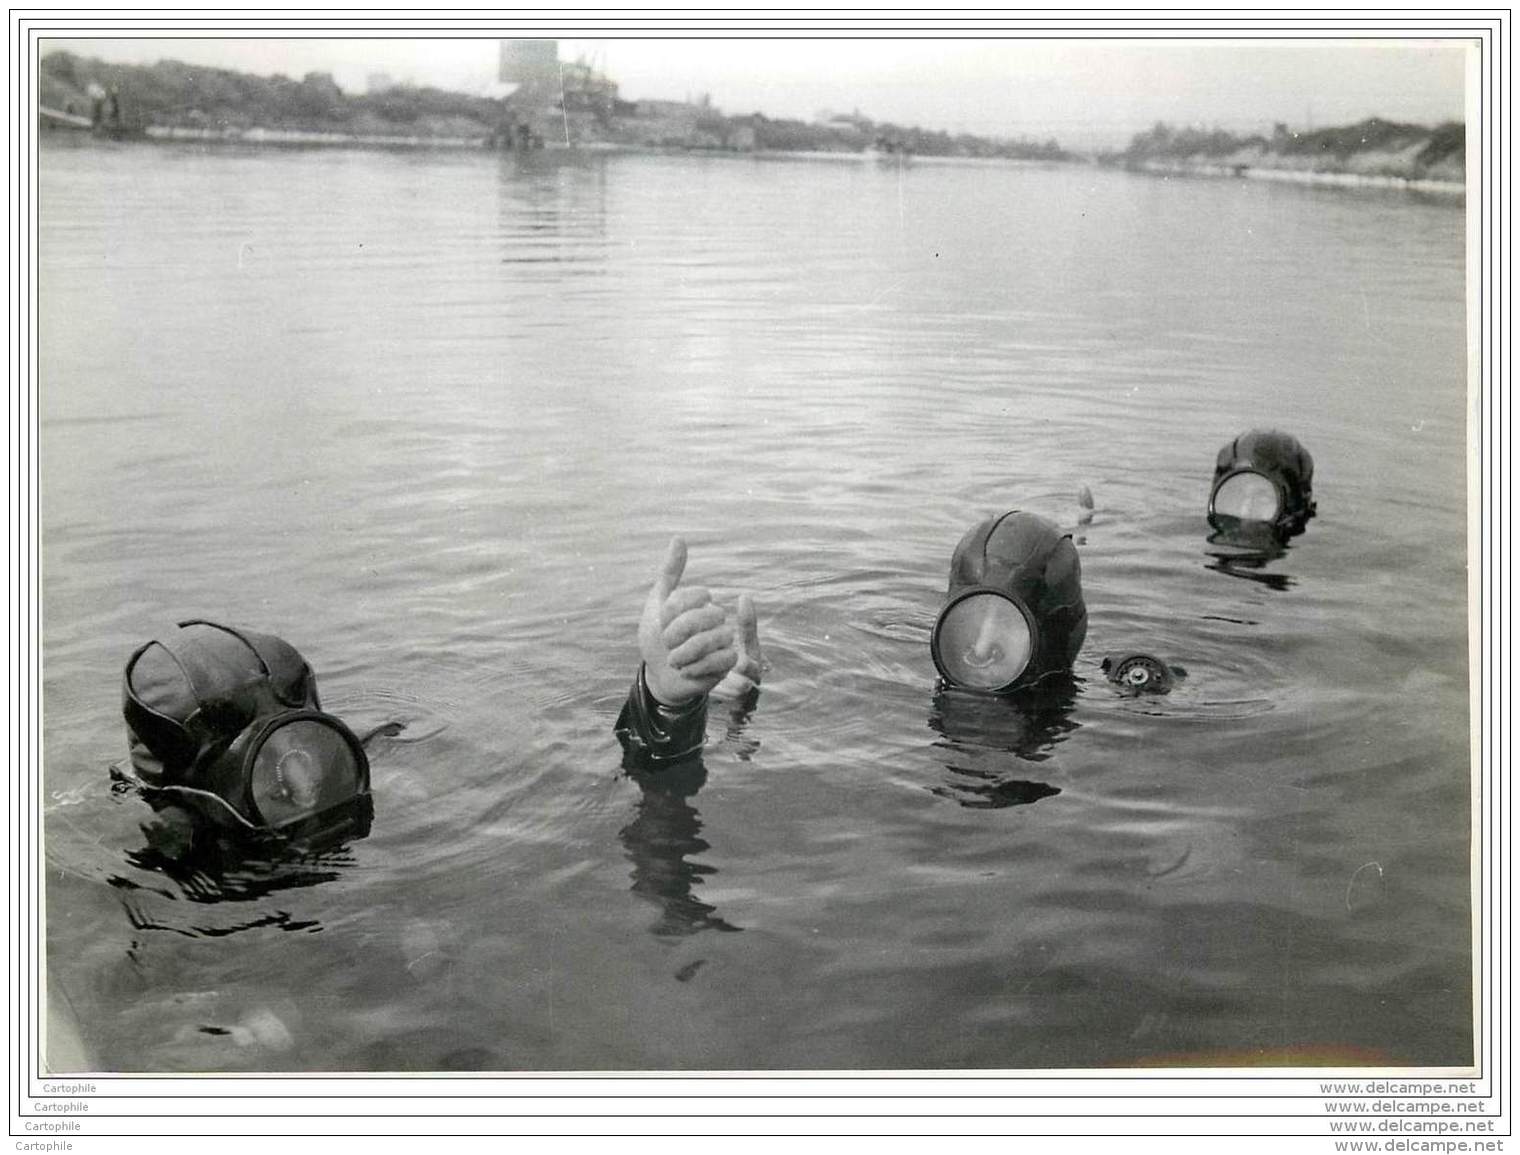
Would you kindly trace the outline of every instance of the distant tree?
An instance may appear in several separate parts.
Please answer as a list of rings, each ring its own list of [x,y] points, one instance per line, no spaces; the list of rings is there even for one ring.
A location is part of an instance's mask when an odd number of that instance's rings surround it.
[[[1432,132],[1429,140],[1416,159],[1416,163],[1423,166],[1428,166],[1452,159],[1460,163],[1465,159],[1466,128],[1464,124],[1459,122],[1446,122],[1436,127]]]

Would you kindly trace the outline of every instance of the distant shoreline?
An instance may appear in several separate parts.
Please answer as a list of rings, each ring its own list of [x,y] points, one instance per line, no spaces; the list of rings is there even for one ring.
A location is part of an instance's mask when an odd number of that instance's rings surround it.
[[[793,150],[731,150],[669,146],[644,146],[607,142],[586,142],[567,147],[553,144],[534,154],[499,154],[528,156],[621,155],[698,156],[758,161],[783,160],[862,167],[894,168],[915,166],[1078,167],[1090,165],[1165,178],[1240,179],[1346,189],[1352,191],[1404,191],[1461,200],[1466,193],[1463,183],[1436,179],[1360,173],[1330,169],[1275,168],[1265,165],[1149,161],[1118,166],[1085,159],[1043,160],[991,157],[924,156]],[[469,152],[494,152],[487,137],[385,134],[351,134],[292,129],[249,129],[223,130],[153,125],[133,140],[152,143],[283,149]],[[75,133],[45,132],[41,138],[83,144],[122,139]]]
[[[41,58],[38,119],[48,135],[120,142],[153,141],[214,147],[486,151],[527,155],[538,153],[729,156],[899,168],[919,163],[995,163],[1093,165],[1164,176],[1229,177],[1361,190],[1396,190],[1464,199],[1466,126],[1458,121],[1427,127],[1370,117],[1355,124],[1299,130],[1278,122],[1269,133],[1243,134],[1161,122],[1133,136],[1123,151],[1071,152],[1054,140],[990,137],[878,122],[862,114],[820,114],[811,121],[722,113],[706,96],[684,101],[623,99],[615,83],[583,62],[559,67],[557,83],[541,77],[499,98],[398,84],[349,95],[327,73],[267,77],[164,60],[150,66],[115,64],[58,51]]]
[[[746,152],[805,151],[1001,157],[1038,160],[1071,159],[1054,140],[995,137],[874,121],[858,112],[809,121],[770,117],[761,112],[728,116],[704,95],[683,101],[623,98],[616,83],[583,62],[563,63],[516,84],[510,93],[497,97],[385,82],[363,93],[344,92],[329,73],[311,72],[298,80],[279,75],[263,76],[164,60],[152,65],[118,64],[55,50],[40,59],[39,114],[49,128],[79,128],[122,139],[158,136],[188,140],[389,147],[491,147],[503,151],[534,151],[563,143],[577,147]]]
[[[1383,174],[1372,174],[1330,169],[1281,168],[1264,165],[1227,165],[1202,163],[1151,161],[1124,166],[1130,171],[1165,177],[1177,176],[1207,179],[1240,179],[1364,190],[1398,190],[1465,199],[1466,186],[1461,182],[1422,177],[1405,177]]]
[[[358,134],[297,129],[273,129],[257,128],[226,130],[160,125],[148,125],[143,134],[148,140],[218,144],[287,145],[339,148],[395,147],[487,150],[489,137],[409,134]]]
[[[1430,128],[1371,117],[1355,124],[1296,131],[1281,123],[1274,126],[1271,135],[1238,136],[1223,131],[1173,127],[1162,122],[1134,137],[1125,151],[1100,155],[1100,163],[1166,176],[1228,177],[1360,189],[1397,189],[1444,196],[1465,196],[1466,164],[1466,128],[1461,122],[1449,122]]]

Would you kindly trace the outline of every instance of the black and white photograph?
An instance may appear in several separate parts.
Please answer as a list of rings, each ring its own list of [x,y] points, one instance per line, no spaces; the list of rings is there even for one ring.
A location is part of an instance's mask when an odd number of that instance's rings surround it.
[[[1005,33],[599,29],[271,32],[159,28],[38,38],[33,62],[39,707],[39,952],[45,1073],[63,1075],[1309,1071],[1480,1073],[1477,541],[1476,42],[1452,37],[1009,30]]]

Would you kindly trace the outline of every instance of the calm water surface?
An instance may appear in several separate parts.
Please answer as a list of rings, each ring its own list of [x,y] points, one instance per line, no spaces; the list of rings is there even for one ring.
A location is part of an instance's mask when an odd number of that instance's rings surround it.
[[[1466,1064],[1471,1058],[1464,415],[1463,212],[1453,204],[1234,181],[1169,181],[1089,169],[663,158],[205,151],[128,146],[45,149],[41,166],[41,409],[47,946],[54,978],[101,1070],[1036,1068],[1167,1062]],[[325,704],[360,728],[395,719],[407,728],[372,749],[377,818],[370,838],[315,860],[175,878],[142,857],[141,801],[110,792],[106,768],[125,754],[119,672],[135,645],[191,615],[285,635],[318,669]],[[936,698],[927,641],[955,540],[983,514],[1020,506],[1072,526],[1084,484],[1097,508],[1080,541],[1091,624],[1073,696],[1037,707]],[[637,663],[634,622],[667,539],[689,538],[689,579],[759,601],[770,674],[752,714],[713,710],[704,765],[647,789],[622,774],[611,724]],[[1291,428],[1315,453],[1320,516],[1285,555],[1255,570],[1215,557],[1202,515],[1217,448],[1255,424]],[[1169,698],[1123,698],[1097,670],[1106,651],[1156,650],[1190,672]]]

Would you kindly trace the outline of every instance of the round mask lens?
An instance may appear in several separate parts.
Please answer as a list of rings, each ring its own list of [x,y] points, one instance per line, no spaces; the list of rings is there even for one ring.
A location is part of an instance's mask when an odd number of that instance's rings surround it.
[[[310,717],[293,720],[270,732],[255,755],[250,774],[250,785],[255,806],[270,827],[279,827],[349,801],[361,790],[361,769],[357,758],[345,735],[330,724]]]
[[[1276,520],[1280,511],[1279,494],[1276,486],[1265,476],[1252,472],[1241,472],[1226,478],[1215,491],[1213,502],[1214,515],[1236,519],[1240,521],[1271,522]]]
[[[972,689],[1001,690],[1011,685],[1024,671],[1032,656],[1034,641],[1028,621],[1018,605],[1006,597],[990,592],[977,592],[959,599],[944,611],[935,629],[933,653],[941,674],[952,684]]]

